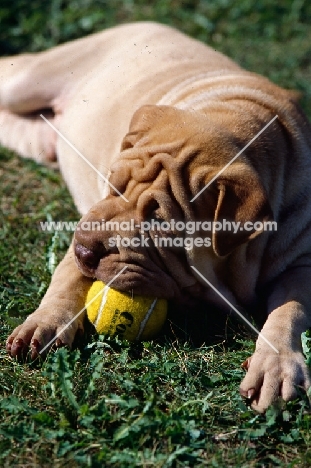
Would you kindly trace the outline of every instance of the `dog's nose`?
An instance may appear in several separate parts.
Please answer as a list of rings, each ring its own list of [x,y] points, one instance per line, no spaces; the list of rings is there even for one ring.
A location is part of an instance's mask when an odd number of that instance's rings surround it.
[[[100,248],[90,249],[81,244],[77,243],[75,246],[75,254],[77,258],[82,264],[88,268],[93,269],[94,269],[98,266],[100,259],[104,256],[105,252],[104,251],[104,247]]]

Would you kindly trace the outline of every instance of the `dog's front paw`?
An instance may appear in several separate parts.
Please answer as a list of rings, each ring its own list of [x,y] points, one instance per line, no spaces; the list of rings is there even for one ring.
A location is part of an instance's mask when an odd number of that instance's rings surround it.
[[[53,310],[53,312],[44,308],[40,308],[29,316],[24,323],[17,327],[8,338],[6,344],[6,349],[11,356],[17,358],[25,358],[29,352],[29,357],[33,360],[41,355],[43,357],[52,347],[71,346],[77,333],[83,333],[83,318],[81,315],[75,319],[74,315],[68,312]]]
[[[301,352],[294,352],[290,350],[277,353],[270,349],[263,347],[255,352],[252,357],[247,359],[242,365],[248,371],[240,386],[240,392],[242,396],[250,400],[251,406],[254,410],[262,413],[274,402],[280,397],[285,401],[291,400],[297,397],[297,386],[307,391],[311,384],[309,372]]]

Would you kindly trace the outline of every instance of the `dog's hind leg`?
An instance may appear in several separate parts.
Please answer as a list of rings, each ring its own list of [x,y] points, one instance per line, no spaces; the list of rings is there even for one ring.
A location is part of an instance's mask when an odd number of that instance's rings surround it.
[[[57,84],[53,78],[46,82],[42,81],[43,77],[37,74],[40,54],[27,54],[18,56],[0,59],[0,141],[1,145],[17,152],[20,156],[32,158],[38,162],[55,165],[56,159],[56,134],[40,117],[40,113],[44,109],[55,125],[58,117],[54,102],[59,91]]]
[[[0,144],[13,150],[22,156],[32,158],[39,162],[50,163],[56,160],[56,135],[53,129],[46,124],[40,117],[41,111],[56,126],[60,119],[67,101],[78,83],[96,63],[97,57],[94,51],[94,43],[101,43],[101,35],[95,35],[94,39],[86,38],[59,46],[46,51],[33,54],[24,54],[0,59]]]

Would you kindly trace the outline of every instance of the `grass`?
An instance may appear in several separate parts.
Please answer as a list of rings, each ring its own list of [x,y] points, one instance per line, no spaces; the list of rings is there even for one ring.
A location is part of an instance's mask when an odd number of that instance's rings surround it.
[[[311,419],[307,398],[302,395],[295,402],[270,409],[266,415],[256,415],[244,404],[238,393],[238,386],[243,374],[239,364],[253,351],[254,343],[244,334],[234,331],[218,345],[191,346],[187,341],[169,336],[161,341],[135,346],[90,334],[72,353],[62,349],[50,354],[45,363],[33,365],[12,361],[4,351],[5,340],[10,330],[38,305],[47,287],[54,265],[63,255],[70,241],[69,234],[42,233],[38,228],[39,222],[48,219],[78,220],[78,216],[67,190],[58,173],[28,161],[23,161],[3,148],[0,153],[1,197],[0,226],[0,267],[1,289],[0,318],[1,358],[0,393],[0,466],[7,467],[164,467],[254,467],[269,466],[306,467],[311,465],[310,432]],[[122,22],[149,19],[171,24],[225,52],[247,68],[264,74],[280,85],[303,92],[302,105],[311,117],[311,27],[311,6],[304,0],[284,0],[280,6],[264,0],[255,1],[243,0],[230,2],[226,0],[208,1],[155,0],[151,2],[126,0],[107,1],[99,0],[8,1],[4,0],[0,7],[0,50],[4,54],[43,49],[64,41]]]

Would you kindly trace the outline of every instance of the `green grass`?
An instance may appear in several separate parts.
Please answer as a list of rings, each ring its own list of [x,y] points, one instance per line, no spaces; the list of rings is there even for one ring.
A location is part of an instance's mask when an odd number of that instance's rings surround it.
[[[54,263],[62,257],[70,241],[70,234],[56,235],[39,231],[39,222],[49,218],[56,219],[77,220],[78,216],[67,190],[58,173],[28,161],[23,161],[7,151],[0,150],[1,199],[0,222],[0,270],[1,286],[0,319],[1,331],[0,366],[0,466],[9,467],[172,467],[254,467],[269,466],[306,467],[311,465],[310,432],[311,418],[306,397],[302,395],[295,402],[269,410],[266,415],[256,415],[244,404],[238,393],[238,386],[243,374],[239,364],[253,351],[254,343],[240,332],[230,331],[229,338],[218,345],[195,348],[183,340],[169,337],[160,342],[146,343],[137,347],[89,334],[75,351],[60,350],[50,355],[45,363],[34,365],[18,363],[10,359],[4,351],[5,340],[10,330],[38,305],[48,285]],[[0,5],[0,49],[3,54],[40,50],[64,41],[122,22],[146,19],[169,23],[223,51],[249,69],[264,74],[280,85],[303,92],[302,105],[311,117],[311,6],[309,2],[300,0],[271,3],[267,0],[167,1],[99,0],[3,1]]]

